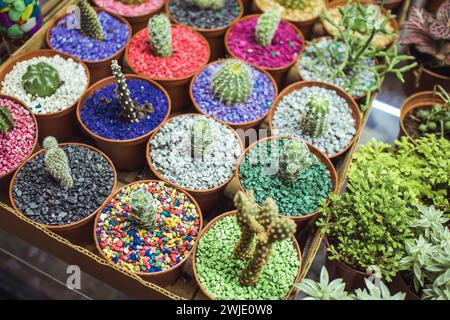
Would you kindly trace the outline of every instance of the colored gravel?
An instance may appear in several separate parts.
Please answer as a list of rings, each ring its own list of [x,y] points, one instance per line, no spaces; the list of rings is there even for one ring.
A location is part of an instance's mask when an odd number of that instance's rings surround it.
[[[94,94],[87,99],[81,109],[81,119],[88,129],[94,133],[102,137],[114,140],[124,140],[133,139],[145,135],[157,127],[164,119],[168,112],[168,99],[162,90],[147,81],[133,79],[126,82],[131,93],[131,97],[137,105],[152,104],[154,112],[142,119],[137,123],[131,124],[121,118],[121,108],[119,102],[115,97],[115,91],[116,85],[112,83],[94,92]]]
[[[258,18],[256,17],[241,21],[233,25],[227,39],[229,48],[235,56],[252,64],[265,68],[277,68],[284,67],[296,60],[303,46],[304,39],[295,30],[292,26],[285,22],[281,21],[275,34],[271,45],[264,47],[260,46],[256,41],[255,32],[256,23]]]
[[[305,7],[293,9],[285,8],[283,6],[282,14],[282,18],[291,21],[304,21],[312,19],[318,18],[320,14],[324,12],[326,8],[327,2],[326,0],[308,0]],[[273,9],[280,8],[280,6],[276,0],[255,0],[255,4],[264,12]]]
[[[268,197],[273,198],[276,202],[282,215],[291,216],[302,216],[310,214],[318,210],[322,200],[327,199],[329,194],[332,189],[331,177],[325,165],[321,163],[314,157],[313,163],[292,186],[285,185],[277,175],[278,169],[279,158],[284,145],[289,139],[278,139],[270,141],[260,142],[247,153],[239,167],[239,178],[244,190],[254,190],[256,200],[260,205]]]
[[[128,270],[136,272],[145,272],[149,273],[167,270],[182,262],[189,254],[195,243],[200,227],[200,215],[197,209],[186,194],[167,185],[162,182],[148,182],[144,183],[137,183],[122,189],[109,203],[99,215],[98,223],[95,227],[98,243],[104,255],[114,263]],[[153,230],[142,229],[131,213],[128,203],[132,191],[143,187],[152,194],[158,207],[157,216],[157,227]]]
[[[95,5],[102,8],[109,10],[122,16],[128,17],[132,17],[149,14],[155,11],[163,5],[164,0],[149,0],[145,1],[141,4],[135,5],[130,5],[126,4],[119,0],[94,0]]]
[[[214,298],[220,300],[277,300],[285,298],[292,287],[298,273],[300,263],[297,250],[292,240],[290,239],[275,243],[272,254],[258,281],[255,286],[244,286],[240,284],[239,276],[247,265],[248,261],[233,258],[233,250],[240,237],[240,229],[234,216],[227,216],[215,223],[206,233],[201,236],[196,254],[196,270],[201,283],[206,292]]]
[[[147,30],[142,30],[134,36],[129,46],[128,64],[136,72],[147,76],[154,79],[164,79],[168,80],[189,77],[209,61],[209,49],[207,41],[201,36],[189,28],[178,25],[172,25],[172,36],[173,54],[169,57],[165,58],[154,55],[148,40],[149,36]]]
[[[114,171],[108,161],[100,153],[80,145],[70,144],[63,147],[68,158],[74,184],[72,188],[66,189],[60,186],[49,174],[44,163],[44,152],[33,158],[24,165],[18,173],[13,188],[13,195],[16,205],[25,215],[39,223],[50,225],[65,225],[79,221],[95,212],[111,193],[114,185]]]
[[[15,126],[12,130],[5,134],[0,133],[0,176],[10,172],[10,171],[18,166],[32,151],[36,135],[36,128],[35,123],[29,111],[19,104],[9,99],[0,98],[0,106],[6,106],[14,118]]]
[[[184,0],[169,0],[169,11],[171,16],[180,24],[199,29],[213,29],[226,27],[234,20],[239,17],[240,11],[239,3],[235,0],[224,0],[224,4],[223,7],[217,10],[213,9],[201,9],[195,6],[189,4]]]
[[[111,57],[123,48],[127,43],[131,35],[127,25],[116,18],[105,12],[99,12],[98,17],[102,26],[105,39],[104,41],[100,41],[81,35],[79,29],[75,27],[77,24],[75,14],[68,15],[63,18],[51,29],[50,40],[51,46],[57,50],[61,51],[79,58],[84,61],[96,61],[106,59]]]
[[[247,99],[244,103],[236,105],[228,105],[216,98],[212,91],[212,76],[219,67],[221,63],[216,63],[210,65],[201,71],[194,81],[192,89],[194,100],[203,113],[207,114],[221,121],[232,124],[245,123],[259,119],[268,113],[276,96],[274,85],[268,76],[255,68],[249,67],[252,73],[254,82],[252,91]]]

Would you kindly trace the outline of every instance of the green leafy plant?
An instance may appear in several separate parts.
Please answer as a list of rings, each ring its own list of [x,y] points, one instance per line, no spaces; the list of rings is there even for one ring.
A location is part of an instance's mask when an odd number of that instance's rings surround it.
[[[61,85],[61,82],[58,71],[52,66],[44,62],[40,62],[33,65],[28,66],[27,71],[23,74],[22,79],[22,84],[26,92],[36,97],[47,97],[53,95],[58,89]]]
[[[172,33],[170,20],[163,14],[159,14],[154,16],[149,19],[148,27],[149,39],[154,54],[160,57],[169,57],[173,54],[172,41]]]
[[[73,180],[70,167],[68,158],[64,150],[58,146],[58,141],[53,137],[50,136],[45,138],[43,142],[43,146],[46,150],[44,158],[44,162],[47,170],[52,177],[58,182],[61,187],[68,189],[73,186]]]
[[[191,143],[191,157],[194,159],[198,159],[202,160],[207,149],[209,145],[211,145],[213,141],[213,137],[211,127],[206,119],[202,119],[198,120],[194,120],[191,127],[190,131]]]
[[[81,30],[80,31],[82,35],[86,36],[99,41],[104,41],[104,34],[103,29],[96,12],[94,8],[91,6],[87,0],[80,0],[78,3],[78,7],[80,11],[80,26]]]
[[[312,163],[311,155],[308,147],[304,141],[300,139],[293,138],[286,143],[281,154],[279,164],[279,169],[278,173],[281,179],[285,184],[290,185],[294,184],[300,177],[306,168],[310,167]]]
[[[320,95],[311,97],[301,115],[301,121],[300,119],[302,133],[311,137],[318,137],[322,135],[327,131],[329,124],[330,101],[325,97]]]
[[[14,128],[15,124],[14,118],[9,110],[6,106],[0,106],[0,133],[2,134],[6,134]]]
[[[195,6],[201,9],[210,9],[217,10],[222,8],[224,4],[224,0],[184,0],[189,4]]]
[[[265,12],[258,18],[257,24],[255,28],[255,33],[256,39],[258,44],[264,47],[269,46],[272,42],[277,29],[281,19],[281,10],[277,9],[273,9]]]
[[[140,188],[133,191],[130,196],[129,203],[128,203],[131,211],[133,215],[139,224],[143,227],[150,230],[154,229],[157,225],[157,219],[156,215],[158,210],[157,206],[155,205],[155,201],[151,193],[143,188]]]

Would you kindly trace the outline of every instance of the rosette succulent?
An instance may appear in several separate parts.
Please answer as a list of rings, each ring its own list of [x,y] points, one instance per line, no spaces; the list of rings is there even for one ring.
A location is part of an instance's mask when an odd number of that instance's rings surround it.
[[[47,97],[53,95],[58,89],[61,85],[61,81],[57,70],[52,66],[44,62],[40,62],[34,65],[30,65],[24,75],[22,76],[23,86],[26,92],[36,97]]]

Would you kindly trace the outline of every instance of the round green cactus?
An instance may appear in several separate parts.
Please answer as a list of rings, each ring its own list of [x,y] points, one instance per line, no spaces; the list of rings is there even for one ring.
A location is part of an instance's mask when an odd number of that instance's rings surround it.
[[[150,44],[152,48],[154,54],[160,57],[167,57],[171,56],[173,51],[172,44],[172,37],[171,24],[168,18],[164,15],[160,14],[161,15],[156,15],[150,18],[147,29],[149,34]]]
[[[156,216],[157,210],[154,199],[151,193],[144,189],[140,188],[133,191],[130,196],[129,205],[131,212],[139,224],[146,229],[153,230],[157,224],[157,220]]]
[[[311,97],[301,115],[301,127],[302,133],[311,137],[318,137],[325,133],[328,130],[329,122],[330,102],[323,96],[315,96]]]
[[[73,186],[73,181],[70,167],[68,158],[66,154],[63,149],[58,146],[57,140],[53,137],[48,136],[44,139],[43,143],[43,147],[47,149],[44,158],[44,162],[47,170],[52,177],[59,183],[61,187],[68,189]]]
[[[212,90],[214,95],[220,100],[226,104],[234,104],[243,103],[249,96],[252,90],[253,84],[253,79],[250,68],[245,62],[235,59],[228,59],[223,61],[215,73],[212,78]]]
[[[28,66],[26,73],[22,76],[23,86],[26,91],[30,94],[34,96],[43,97],[47,97],[53,95],[57,91],[61,84],[61,81],[57,70],[52,66],[44,62],[40,62],[33,65]]]
[[[217,10],[223,7],[224,3],[224,0],[184,0],[189,4],[195,6],[201,9],[210,9]]]
[[[208,122],[206,119],[199,119],[201,120],[194,121],[191,127],[190,133],[191,137],[191,157],[195,159],[203,159],[205,151],[209,145],[213,142],[213,138],[212,131]]]
[[[269,46],[272,42],[274,36],[278,27],[281,17],[281,10],[276,9],[272,9],[267,11],[261,15],[258,19],[257,24],[255,29],[255,33],[256,39],[259,45],[265,47]]]
[[[299,10],[304,9],[308,7],[313,4],[313,1],[309,0],[274,0],[283,7],[289,9],[297,9]]]
[[[14,128],[15,124],[14,119],[11,113],[7,107],[5,106],[0,106],[0,132],[1,134],[5,134],[12,130]]]
[[[279,160],[279,169],[278,174],[283,183],[287,185],[291,185],[295,183],[300,177],[306,168],[312,165],[312,159],[308,147],[304,141],[297,138],[293,138],[285,144]]]

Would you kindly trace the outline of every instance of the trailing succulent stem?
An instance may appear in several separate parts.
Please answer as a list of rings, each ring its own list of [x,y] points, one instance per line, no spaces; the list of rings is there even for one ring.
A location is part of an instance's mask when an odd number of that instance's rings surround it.
[[[33,65],[28,66],[27,70],[22,77],[22,84],[26,92],[36,97],[47,97],[53,95],[58,89],[61,85],[61,81],[57,70],[52,66],[44,62],[40,62]]]
[[[80,29],[81,34],[90,38],[100,41],[104,41],[104,36],[103,29],[96,12],[94,8],[89,4],[87,0],[81,0],[77,3],[80,10],[80,25],[81,31]]]
[[[116,87],[115,94],[118,101],[121,107],[121,117],[126,121],[130,123],[136,123],[147,116],[149,114],[155,112],[151,103],[142,105],[138,105],[132,100],[131,95],[126,82],[126,79],[122,72],[117,60],[113,60],[111,65],[111,69],[113,74],[115,78]]]
[[[150,44],[152,48],[154,54],[160,57],[170,57],[173,51],[172,46],[172,37],[171,24],[168,18],[165,15],[161,14],[160,15],[156,15],[150,18],[147,29],[149,34]]]
[[[286,143],[281,154],[279,162],[279,169],[278,174],[283,183],[287,185],[291,185],[295,183],[300,177],[306,168],[312,165],[312,159],[308,147],[304,141],[297,138],[293,138]]]
[[[129,205],[131,212],[138,223],[143,227],[150,230],[155,229],[157,225],[157,216],[156,218],[157,211],[157,207],[153,198],[152,194],[143,188],[140,188],[133,191],[130,196]]]
[[[53,137],[50,136],[45,138],[43,142],[43,146],[46,150],[44,158],[44,162],[47,170],[52,177],[58,182],[61,187],[68,189],[73,186],[73,180],[70,167],[68,158],[66,154],[63,149],[58,146],[57,140]]]
[[[195,6],[201,9],[210,9],[217,10],[222,8],[224,4],[224,0],[185,0],[187,3],[193,6]]]
[[[313,1],[307,0],[275,0],[276,2],[285,8],[290,9],[297,9],[301,10],[306,8],[310,6],[312,2]]]
[[[328,130],[329,124],[330,102],[325,96],[320,95],[311,97],[306,106],[301,116],[301,127],[302,133],[311,137],[318,137],[324,134]]]
[[[269,10],[263,13],[259,18],[255,29],[255,33],[256,39],[259,45],[266,47],[271,44],[279,24],[281,19],[281,10],[277,9],[272,9],[274,10]]]
[[[213,142],[213,138],[212,131],[208,122],[206,119],[202,119],[198,120],[194,120],[190,130],[191,146],[191,157],[196,160],[198,159],[202,160],[204,156],[206,150],[209,145]]]
[[[253,79],[250,68],[245,62],[235,59],[227,59],[223,61],[213,76],[212,81],[212,90],[214,95],[220,100],[229,105],[234,104],[243,103],[249,96],[252,90],[253,84]]]
[[[15,124],[14,119],[11,113],[8,108],[9,107],[4,106],[0,106],[0,133],[2,134],[6,134],[14,128]]]

